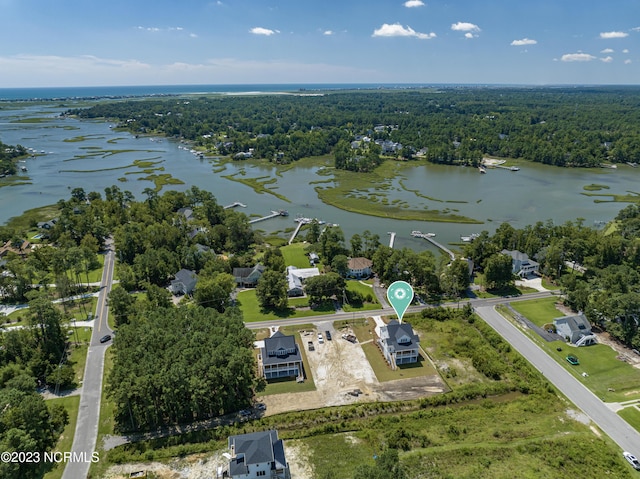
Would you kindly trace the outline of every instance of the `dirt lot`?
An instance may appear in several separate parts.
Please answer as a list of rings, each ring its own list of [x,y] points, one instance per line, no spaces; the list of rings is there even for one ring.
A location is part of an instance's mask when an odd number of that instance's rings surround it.
[[[270,415],[288,411],[319,408],[360,402],[389,401],[412,399],[440,393],[446,390],[446,386],[439,376],[427,376],[379,383],[363,351],[360,343],[352,343],[341,338],[343,331],[336,331],[331,322],[317,323],[317,329],[301,331],[302,344],[305,348],[308,362],[305,366],[315,382],[316,391],[300,393],[265,396],[261,399],[267,406],[266,413]],[[308,352],[307,341],[313,341],[315,350]],[[318,342],[318,332],[322,333],[324,340],[323,345]],[[330,331],[333,339],[326,341],[326,331]],[[357,389],[362,393],[357,395],[348,394]]]

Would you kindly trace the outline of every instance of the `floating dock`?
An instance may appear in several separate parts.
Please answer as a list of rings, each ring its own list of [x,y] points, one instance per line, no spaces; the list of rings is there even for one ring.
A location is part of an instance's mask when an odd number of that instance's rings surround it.
[[[388,233],[390,236],[389,247],[392,248],[394,247],[394,244],[396,236],[396,232],[388,232]]]

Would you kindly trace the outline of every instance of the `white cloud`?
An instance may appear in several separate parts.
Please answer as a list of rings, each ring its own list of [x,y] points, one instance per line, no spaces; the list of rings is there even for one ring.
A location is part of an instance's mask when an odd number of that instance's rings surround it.
[[[335,33],[331,30],[327,30],[323,32],[323,34],[329,36],[334,34]]]
[[[628,52],[629,54],[629,50],[627,49],[623,49],[622,52],[623,53],[627,54]]]
[[[537,44],[537,41],[532,39],[526,38],[522,38],[524,39],[517,40],[513,40],[510,45],[515,46],[533,45]]]
[[[255,27],[251,29],[250,28],[250,33],[258,35],[270,36],[280,32],[277,30],[273,30],[261,27]]]
[[[188,35],[192,38],[198,38],[198,35],[194,33],[191,33]]]
[[[403,5],[408,8],[418,7],[423,6],[425,5],[423,1],[419,0],[407,0]]]
[[[620,31],[612,31],[610,32],[601,32],[600,34],[600,38],[604,39],[623,38],[628,36],[628,33]]]
[[[451,29],[455,31],[476,32],[480,32],[481,30],[478,26],[472,23],[466,22],[458,22],[456,23],[451,25]]]
[[[478,36],[473,34],[474,33],[468,32],[466,33],[465,33],[464,37],[468,39],[472,39],[473,38]]]
[[[613,61],[613,57],[609,56],[601,58],[600,59],[601,61],[607,63],[609,63]]]
[[[630,30],[637,32],[640,32],[640,27],[635,27]]]
[[[400,23],[390,24],[385,23],[380,28],[376,29],[372,35],[374,37],[394,37],[398,36],[407,37],[414,37],[420,39],[431,39],[436,37],[436,34],[432,32],[428,34],[417,32],[408,26],[404,27]]]
[[[565,54],[560,58],[564,62],[585,62],[594,60],[596,57],[592,55],[585,53],[581,53]]]
[[[600,53],[606,54],[610,53],[614,53],[614,50],[610,48],[607,48],[603,49]]]
[[[631,64],[632,62],[632,60],[628,59],[627,58],[624,62],[624,64]]]

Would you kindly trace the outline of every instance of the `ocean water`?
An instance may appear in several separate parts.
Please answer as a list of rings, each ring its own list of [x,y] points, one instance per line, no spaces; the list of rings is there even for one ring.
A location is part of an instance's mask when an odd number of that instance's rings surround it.
[[[0,101],[10,101],[25,100],[29,101],[59,99],[86,99],[161,96],[192,94],[263,92],[267,93],[272,92],[325,91],[331,90],[394,88],[400,89],[421,88],[435,85],[407,84],[238,84],[234,85],[165,85],[129,86],[70,87],[24,88],[0,88]]]

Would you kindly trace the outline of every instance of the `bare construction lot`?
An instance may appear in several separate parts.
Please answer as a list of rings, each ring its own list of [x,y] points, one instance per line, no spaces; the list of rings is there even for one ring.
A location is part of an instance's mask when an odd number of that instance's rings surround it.
[[[409,379],[379,382],[359,342],[353,343],[340,337],[347,330],[335,330],[331,322],[316,323],[316,328],[300,331],[301,339],[300,347],[305,349],[307,361],[304,365],[307,374],[312,376],[316,386],[316,391],[265,396],[261,399],[267,405],[266,414],[274,414],[287,411],[310,409],[361,402],[388,401],[414,399],[443,392],[449,389],[438,375],[421,376]],[[308,341],[313,341],[314,350],[309,352]],[[325,331],[331,332],[332,340],[328,342]],[[323,343],[319,343],[318,332],[323,335]]]

